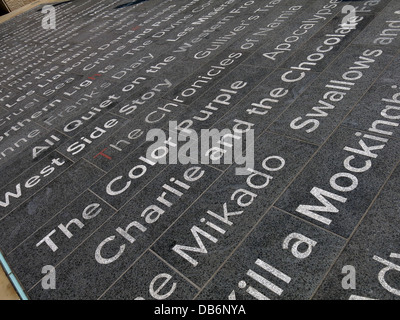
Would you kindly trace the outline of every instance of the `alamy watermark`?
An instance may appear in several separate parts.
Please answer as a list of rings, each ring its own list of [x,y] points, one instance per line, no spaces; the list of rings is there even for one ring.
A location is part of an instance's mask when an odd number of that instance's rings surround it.
[[[178,126],[176,121],[169,122],[169,129],[167,134],[164,129],[153,129],[148,132],[146,138],[147,141],[154,142],[147,150],[146,156],[157,161],[160,164],[212,164],[236,165],[236,175],[248,175],[253,173],[254,165],[254,130],[249,128],[243,129],[236,128],[232,130],[228,129],[202,129],[199,134],[194,130],[189,129],[177,130]]]
[[[350,5],[345,5],[342,9],[342,13],[344,14],[348,14],[342,19],[341,27],[345,29],[352,29],[352,30],[356,29],[357,24],[356,21],[357,16],[356,15],[356,9],[354,6]]]
[[[45,15],[42,19],[42,28],[46,30],[52,30],[56,29],[56,8],[52,5],[46,5],[42,7],[42,11],[41,12]]]

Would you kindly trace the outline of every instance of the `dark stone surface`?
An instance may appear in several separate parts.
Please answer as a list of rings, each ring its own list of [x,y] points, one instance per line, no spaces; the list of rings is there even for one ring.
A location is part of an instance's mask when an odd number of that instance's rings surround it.
[[[225,259],[258,221],[277,198],[310,157],[316,148],[313,146],[267,133],[260,138],[255,146],[255,161],[254,170],[261,173],[263,177],[258,174],[247,176],[235,175],[236,166],[232,166],[152,247],[155,252],[199,286],[203,286]],[[193,252],[185,251],[191,258],[187,259],[172,249],[177,245],[194,247]],[[207,238],[204,233],[196,240],[194,231],[197,227],[212,235],[213,239]],[[206,223],[211,222],[220,228],[218,233]],[[201,247],[200,240],[204,243],[204,251],[196,252],[196,247]],[[226,221],[223,219],[226,214]]]
[[[284,82],[283,77],[291,70],[283,69],[277,69],[255,88],[223,117],[214,125],[218,128],[232,127],[235,123],[235,120],[240,120],[248,122],[254,125],[255,136],[257,137],[270,127],[274,120],[278,118],[289,106],[293,104],[302,93],[308,89],[312,90],[312,85],[319,74],[310,72],[300,81],[290,83]],[[274,94],[283,95],[279,98],[272,98]]]
[[[360,226],[352,237],[313,299],[347,299],[361,297],[372,299],[385,300],[397,299],[400,295],[399,288],[399,266],[398,255],[399,249],[398,240],[400,236],[398,226],[399,221],[400,191],[399,185],[400,171],[398,167],[395,171],[372,207],[365,216]],[[349,271],[341,272],[345,266],[353,266],[355,270],[355,287],[345,289],[341,286],[343,279],[347,284],[349,279],[344,279]]]
[[[1,249],[7,253],[14,248],[50,219],[60,210],[71,202],[97,180],[103,174],[98,169],[84,161],[81,161],[66,170],[65,174],[55,179],[1,220]],[[29,223],[25,223],[28,218]]]
[[[276,206],[314,223],[343,237],[348,238],[357,226],[362,217],[373,201],[385,181],[389,176],[400,158],[399,140],[390,139],[385,143],[364,139],[357,131],[341,126],[314,157],[292,185],[291,184],[285,193],[277,202]],[[378,147],[369,157],[357,152],[363,150],[361,146]],[[301,210],[300,205],[319,207],[315,208],[305,207]],[[345,168],[351,166],[353,171]],[[316,213],[319,217],[311,217]],[[315,196],[311,190],[315,190]]]
[[[326,269],[336,258],[343,244],[344,240],[281,211],[276,209],[271,209],[256,226],[249,236],[240,246],[196,298],[206,300],[246,300],[250,299],[265,300],[283,299],[288,300],[310,299],[314,292],[325,275]],[[284,274],[278,276],[271,272],[272,268]],[[296,241],[304,242],[295,249]],[[251,294],[251,288],[257,290],[257,294]],[[266,265],[273,267],[267,271]],[[287,247],[283,246],[287,240]],[[305,255],[300,257],[299,252]]]
[[[294,103],[271,125],[270,130],[290,136],[296,137],[305,141],[321,145],[328,138],[358,101],[366,92],[384,69],[391,61],[395,56],[395,52],[391,49],[383,47],[374,47],[356,46],[350,45],[335,62],[326,69],[314,83],[311,90],[306,92]],[[341,89],[326,87],[333,85],[331,81],[345,81],[343,76],[350,72],[346,78],[348,83],[354,83],[351,85],[345,85],[345,89]],[[363,66],[357,64],[362,62]],[[352,81],[349,78],[356,79]]]
[[[343,15],[344,14],[340,13],[331,20],[316,34],[309,40],[293,55],[280,66],[283,68],[288,68],[299,65],[304,62],[313,62],[317,59],[318,61],[315,66],[311,65],[307,66],[314,72],[321,72],[333,62],[339,55],[372,20],[374,17],[370,15],[362,16],[362,20],[358,22],[357,26],[355,29],[348,31],[341,26]],[[324,57],[320,62],[319,59],[318,54],[323,54]],[[332,48],[326,45],[327,42]]]
[[[171,165],[160,175],[141,191],[122,209],[109,220],[84,243],[57,267],[58,290],[43,290],[39,283],[28,293],[33,299],[60,299],[66,295],[74,299],[95,299],[100,297],[104,291],[112,285],[151,245],[208,187],[220,174],[216,169],[203,166],[196,170],[195,177],[202,176],[196,181],[191,183],[191,188],[180,196],[168,193],[165,199],[171,203],[170,207],[164,206],[157,200],[164,190],[162,186],[170,183],[171,177],[185,181],[182,177],[188,169],[191,174],[196,166],[175,166]],[[122,230],[127,230],[125,234]]]
[[[223,116],[227,114],[232,114],[231,110],[235,108],[242,100],[246,100],[251,90],[271,73],[272,69],[266,69],[257,67],[245,66],[239,66],[231,72],[203,95],[190,105],[192,107],[179,117],[176,118],[178,126],[199,132],[203,129],[213,128],[215,123]],[[213,109],[206,109],[210,104]],[[183,130],[177,130],[178,133]]]
[[[159,99],[152,106],[146,109],[138,111],[135,117],[127,122],[122,128],[118,130],[109,138],[97,146],[91,146],[85,157],[88,161],[93,163],[100,168],[106,171],[110,171],[114,167],[128,155],[146,142],[146,137],[150,130],[162,127],[172,121],[176,121],[179,115],[186,113],[190,107],[181,104],[168,101],[169,100]],[[125,101],[118,106],[112,114],[120,114],[119,110],[132,107],[130,101]],[[103,151],[108,157],[98,154]],[[168,129],[164,131],[168,134]]]
[[[176,87],[169,94],[164,96],[166,98],[175,101],[185,104],[190,104],[202,95],[209,88],[210,84],[214,85],[223,78],[234,68],[240,64],[249,54],[237,51],[226,50],[212,60],[194,74],[189,77]],[[200,78],[201,82],[197,82],[201,76],[206,77],[206,78]],[[196,87],[191,87],[194,83]],[[206,76],[211,73],[211,76]]]
[[[22,152],[21,149],[18,153],[18,157],[14,157],[10,159],[5,160],[2,166],[2,173],[0,177],[0,181],[1,185],[5,185],[15,180],[20,175],[52,152],[66,140],[66,137],[58,132],[52,130],[45,138],[39,139],[37,143],[32,146],[32,148],[25,148]],[[50,140],[50,144],[45,141]]]
[[[19,274],[19,278],[25,288],[32,288],[43,277],[42,268],[47,265],[56,266],[63,260],[78,246],[82,243],[100,226],[110,218],[116,211],[92,193],[87,191],[55,216],[8,255],[10,263],[14,265],[14,271]],[[43,240],[49,235],[49,245]],[[69,233],[62,227],[64,226],[70,233]]]
[[[17,178],[2,188],[1,193],[4,194],[10,194],[0,203],[1,211],[1,217],[3,218],[14,209],[24,202],[31,196],[56,178],[71,166],[72,162],[58,153],[56,151],[27,170]]]
[[[169,300],[188,300],[193,298],[197,293],[197,289],[190,284],[149,251],[147,251],[113,286],[109,289],[101,299],[106,300],[165,300],[167,295]],[[151,264],[152,268],[148,268]]]
[[[357,129],[357,130],[368,131],[372,129],[372,133],[380,135],[384,137],[400,137],[400,132],[398,127],[399,111],[399,88],[398,84],[400,79],[399,74],[400,67],[398,58],[396,58],[391,66],[385,70],[381,77],[379,78],[347,117],[343,123],[345,125]]]

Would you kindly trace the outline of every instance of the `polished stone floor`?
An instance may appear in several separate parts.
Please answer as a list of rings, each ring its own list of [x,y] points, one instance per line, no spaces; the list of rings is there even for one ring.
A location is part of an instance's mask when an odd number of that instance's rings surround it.
[[[400,49],[400,2],[396,0],[351,1],[329,0],[136,0],[73,0],[35,7],[0,24],[0,252],[14,276],[13,282],[22,297],[35,300],[76,299],[236,300],[391,299],[400,298]],[[203,149],[211,131],[212,145]]]

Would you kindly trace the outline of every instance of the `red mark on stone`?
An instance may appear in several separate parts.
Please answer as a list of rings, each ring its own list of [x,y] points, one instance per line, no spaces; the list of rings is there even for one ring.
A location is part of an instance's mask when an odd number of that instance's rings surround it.
[[[88,79],[95,80],[97,76],[98,77],[101,77],[101,74],[96,74],[90,77],[88,77]]]

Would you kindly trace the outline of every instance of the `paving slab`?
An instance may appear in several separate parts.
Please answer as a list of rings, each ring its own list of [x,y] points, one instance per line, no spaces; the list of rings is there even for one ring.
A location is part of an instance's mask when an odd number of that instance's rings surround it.
[[[194,298],[198,291],[193,285],[188,282],[164,263],[148,250],[102,297],[101,300],[183,300],[189,300]],[[155,282],[159,281],[164,284],[159,287]],[[164,288],[169,283],[171,288]],[[151,265],[151,270],[147,267]],[[161,293],[159,289],[164,289]]]
[[[60,212],[55,214],[47,223],[28,238],[11,252],[8,256],[9,262],[15,266],[14,272],[19,274],[19,280],[25,288],[32,288],[43,276],[42,269],[47,266],[56,266],[62,261],[86,239],[100,226],[110,218],[116,211],[92,193],[88,191],[84,193]],[[21,263],[23,259],[25,262]]]
[[[398,140],[392,139],[386,139],[382,141],[367,140],[369,135],[346,127],[340,127],[318,152],[303,171],[291,185],[277,202],[276,206],[316,224],[345,238],[349,238],[378,193],[386,180],[390,175],[400,158]]]
[[[1,228],[1,249],[7,253],[13,249],[55,215],[60,210],[70,203],[98,179],[103,174],[100,170],[82,160],[68,169],[64,175],[59,177],[45,186],[30,198],[2,219]],[[28,216],[29,218],[29,224],[25,223]],[[69,163],[65,160],[65,164]]]
[[[56,268],[58,276],[58,290],[44,290],[40,284],[28,292],[33,299],[60,299],[71,292],[75,292],[71,299],[97,299],[124,273],[177,218],[199,197],[221,173],[212,167],[186,165],[188,166],[169,166],[161,175],[142,190],[121,210],[116,214]],[[171,188],[169,180],[185,182],[190,187],[186,190]],[[166,195],[162,195],[163,191],[169,189],[174,190]],[[193,180],[189,185],[189,180]]]
[[[305,300],[310,298],[325,275],[325,270],[336,258],[344,242],[341,238],[276,209],[271,209],[263,218],[241,245],[200,293],[196,298],[203,300]]]
[[[359,227],[350,240],[319,289],[313,298],[326,300],[331,299],[350,299],[359,300],[366,299],[389,300],[398,300],[400,296],[398,276],[399,266],[399,247],[398,242],[399,232],[397,227],[399,216],[400,191],[398,181],[400,174],[398,167],[392,175],[377,200],[372,207],[366,214]]]
[[[374,83],[380,74],[395,56],[395,51],[387,48],[375,47],[373,46],[368,48],[350,45],[341,56],[337,58],[333,64],[321,74],[312,89],[307,91],[293,104],[271,125],[270,130],[276,132],[291,136],[320,145],[324,142],[343,120],[359,100]]]
[[[368,131],[386,137],[392,137],[399,138],[398,121],[399,118],[398,113],[398,99],[399,95],[398,91],[399,75],[399,61],[397,57],[391,66],[385,71],[346,118],[343,122],[344,125],[363,131]]]
[[[199,132],[203,129],[211,128],[220,118],[226,114],[231,114],[231,110],[242,100],[247,96],[252,89],[269,76],[272,70],[258,67],[244,66],[240,65],[232,71],[200,97],[194,102],[189,105],[192,107],[179,117],[176,118],[178,128],[175,130],[180,133],[185,130],[192,130]]]
[[[251,175],[235,175],[236,166],[232,166],[152,247],[155,252],[199,286],[203,286],[249,231],[258,221],[269,207],[308,160],[315,150],[315,146],[271,134],[264,134],[255,145],[255,151],[254,168],[247,164],[243,166]]]

